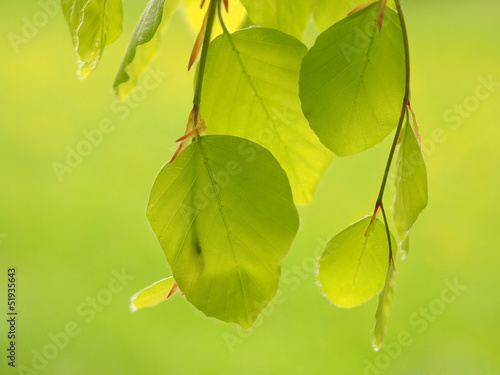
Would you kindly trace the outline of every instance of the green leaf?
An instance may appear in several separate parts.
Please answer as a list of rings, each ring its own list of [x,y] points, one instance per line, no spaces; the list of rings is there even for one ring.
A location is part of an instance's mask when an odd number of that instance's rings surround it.
[[[179,0],[150,0],[135,29],[130,41],[124,58],[121,65],[113,86],[120,100],[124,100],[134,89],[140,76],[157,54],[161,34],[167,26],[171,16],[179,5]]]
[[[315,5],[313,14],[316,27],[322,32],[345,17],[358,6],[365,4],[368,0],[315,0]],[[394,1],[388,1],[388,6],[395,8]]]
[[[424,159],[416,137],[409,123],[407,121],[402,138],[398,157],[397,172],[395,182],[396,190],[394,206],[394,223],[400,238],[404,238],[413,226],[421,212],[427,205],[428,201],[427,178],[427,173]]]
[[[136,294],[131,298],[131,310],[136,311],[145,307],[152,307],[157,305],[166,300],[170,295],[175,293],[175,289],[176,285],[173,277],[169,277],[161,280],[143,289]]]
[[[81,79],[87,78],[96,67],[102,55],[105,46],[110,44],[116,40],[121,34],[122,30],[122,21],[123,17],[121,0],[62,0],[62,7],[65,18],[70,28],[78,58],[78,74]]]
[[[314,46],[304,58],[300,75],[300,96],[304,113],[314,131],[325,145],[338,155],[343,156],[355,154],[368,149],[380,142],[397,126],[405,89],[405,69],[404,46],[401,29],[397,13],[390,8],[386,9],[382,31],[378,32],[378,2],[337,23],[319,36]]]
[[[384,287],[381,293],[380,293],[378,305],[375,317],[376,317],[376,324],[374,330],[374,339],[373,346],[377,352],[381,347],[385,338],[387,321],[392,305],[395,287],[395,275],[394,268],[392,263],[390,263],[387,273],[386,280]]]
[[[181,290],[192,304],[207,315],[228,322],[234,322],[246,329],[250,328],[262,310],[276,294],[283,259],[287,255],[299,226],[298,214],[292,200],[292,195],[286,174],[269,151],[254,143],[238,137],[214,135],[200,137],[180,154],[173,163],[164,167],[154,183],[147,211],[147,216],[171,266],[173,275]]]
[[[242,4],[246,7],[250,19],[256,24],[267,27],[280,30],[301,39],[308,22],[314,6],[314,0],[241,0]]]
[[[318,278],[322,288],[327,297],[337,306],[347,308],[358,306],[373,297],[383,287],[389,260],[389,250],[385,226],[376,218],[372,224],[366,237],[365,233],[370,223],[371,217],[366,217],[347,228],[329,241],[319,261],[319,271]],[[391,238],[391,240],[395,249],[395,240]]]
[[[306,204],[310,202],[321,178],[331,159],[331,154],[321,143],[308,124],[302,113],[298,92],[298,80],[301,61],[308,49],[294,37],[272,29],[256,27],[239,31],[233,34],[224,34],[216,38],[211,44],[208,55],[202,97],[202,114],[206,122],[209,133],[228,134],[247,138],[267,148],[278,160],[290,179],[294,198],[297,204]]]

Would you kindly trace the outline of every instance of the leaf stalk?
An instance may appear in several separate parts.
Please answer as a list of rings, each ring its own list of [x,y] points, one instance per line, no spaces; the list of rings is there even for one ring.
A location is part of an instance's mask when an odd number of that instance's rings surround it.
[[[193,101],[193,108],[194,120],[192,129],[195,129],[198,124],[199,114],[201,102],[201,96],[205,69],[209,46],[211,39],[213,26],[217,7],[219,6],[220,0],[211,0],[209,4],[206,28],[206,31],[204,37],[196,81],[195,93]]]
[[[373,219],[375,218],[379,208],[381,209],[383,214],[387,232],[390,252],[390,259],[393,263],[391,239],[389,228],[383,204],[383,198],[390,170],[405,118],[407,114],[407,108],[409,104],[410,96],[410,58],[409,43],[406,23],[400,0],[395,0],[402,31],[405,54],[405,64],[406,74],[405,91],[400,115],[398,124],[387,162],[386,165],[383,178],[377,199]]]

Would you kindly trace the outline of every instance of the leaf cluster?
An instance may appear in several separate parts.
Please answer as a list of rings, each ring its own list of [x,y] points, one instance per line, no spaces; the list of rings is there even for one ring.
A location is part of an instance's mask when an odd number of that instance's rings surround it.
[[[283,260],[290,250],[300,223],[296,206],[310,203],[333,154],[343,157],[363,152],[380,143],[395,130],[395,134],[374,213],[349,226],[329,241],[319,261],[318,279],[325,295],[337,306],[347,308],[358,306],[380,292],[376,318],[374,347],[381,347],[394,294],[397,251],[407,253],[409,232],[427,203],[427,177],[415,115],[410,106],[410,75],[408,37],[400,1],[290,0],[207,0],[206,13],[199,10],[199,0],[152,0],[151,0],[150,0],[133,33],[113,86],[122,101],[134,90],[141,75],[157,54],[160,38],[174,12],[181,6],[193,26],[201,28],[190,58],[189,68],[199,59],[193,105],[185,134],[178,139],[179,148],[155,179],[147,209],[147,215],[174,275],[146,288],[133,297],[133,310],[156,305],[178,292],[208,316],[249,328],[277,292]],[[78,75],[84,80],[96,68],[105,48],[120,36],[122,29],[122,0],[62,0],[62,6],[78,57]],[[394,157],[397,161],[394,181],[396,190],[391,226],[385,209],[383,196]],[[313,47],[308,49],[301,40],[311,18],[320,33]]]

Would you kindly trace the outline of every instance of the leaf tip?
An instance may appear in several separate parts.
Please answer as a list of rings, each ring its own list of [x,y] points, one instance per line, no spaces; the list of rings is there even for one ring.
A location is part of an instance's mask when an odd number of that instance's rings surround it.
[[[136,305],[135,306],[135,302],[140,292],[138,292],[131,296],[130,301],[129,309],[132,313],[137,311],[138,309]]]

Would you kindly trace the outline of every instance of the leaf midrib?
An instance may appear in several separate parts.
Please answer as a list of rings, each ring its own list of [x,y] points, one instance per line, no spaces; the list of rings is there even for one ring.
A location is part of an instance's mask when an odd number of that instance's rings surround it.
[[[263,109],[268,120],[272,122],[272,118],[264,102],[264,98],[259,93],[252,78],[248,72],[241,56],[241,53],[234,42],[232,35],[228,33],[224,33],[224,36],[228,38],[229,42],[234,53],[245,77],[247,78],[254,93],[259,100],[259,102]],[[297,181],[301,181],[300,180],[297,170],[294,167],[295,163],[292,162],[289,152],[282,152],[287,158],[289,162]],[[286,142],[284,142],[279,132],[275,132],[281,144],[286,146]]]
[[[243,300],[245,305],[246,321],[250,322],[248,309],[246,305],[246,298],[242,280],[239,267],[231,239],[231,232],[228,225],[226,218],[223,211],[223,205],[217,188],[218,186],[216,180],[214,179],[212,170],[209,164],[209,160],[206,152],[204,148],[202,138],[204,137],[199,137],[196,141],[200,149],[201,156],[212,186],[217,202],[222,221],[226,232],[226,237],[230,247],[233,258],[234,266],[235,266],[233,272],[231,276],[229,288],[228,293],[228,298],[226,301],[225,313],[227,321],[227,313],[228,301],[230,292],[231,282],[235,269],[237,272],[240,285],[243,297]],[[209,295],[207,295],[207,308],[209,304]],[[210,291],[213,282],[213,278],[210,289]],[[220,249],[223,251],[223,248]],[[195,272],[197,272],[197,268]]]

